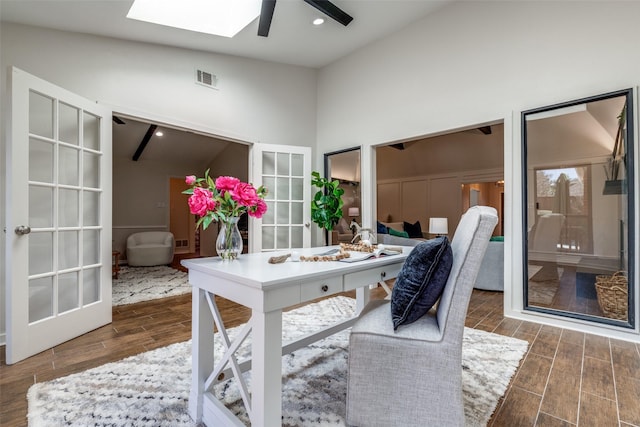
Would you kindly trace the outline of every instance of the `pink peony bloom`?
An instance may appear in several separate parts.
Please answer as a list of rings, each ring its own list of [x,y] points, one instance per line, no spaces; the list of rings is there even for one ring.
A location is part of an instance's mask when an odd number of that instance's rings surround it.
[[[248,210],[248,215],[258,219],[262,218],[262,217],[267,210],[267,204],[262,199],[258,199],[255,207],[251,209]]]
[[[218,190],[222,192],[226,191],[230,191],[234,189],[236,185],[240,183],[240,181],[238,178],[227,176],[219,176],[215,181],[215,186]]]
[[[195,187],[192,195],[188,198],[188,203],[191,213],[201,216],[205,216],[209,211],[213,211],[216,206],[216,202],[212,198],[212,193],[210,190],[199,187]]]
[[[195,175],[185,176],[185,181],[187,185],[192,185],[196,182],[196,178]]]
[[[258,196],[255,188],[250,184],[242,182],[239,182],[230,192],[232,199],[242,206],[249,207],[255,206],[258,200],[260,200]]]

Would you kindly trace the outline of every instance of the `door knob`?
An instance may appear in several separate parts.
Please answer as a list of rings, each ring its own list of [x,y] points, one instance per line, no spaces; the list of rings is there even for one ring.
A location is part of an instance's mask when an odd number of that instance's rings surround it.
[[[304,226],[308,228],[309,226],[310,228],[310,222],[305,222]]]
[[[25,226],[21,225],[15,228],[15,233],[19,235],[25,235],[30,233],[31,231],[30,227],[29,226]]]

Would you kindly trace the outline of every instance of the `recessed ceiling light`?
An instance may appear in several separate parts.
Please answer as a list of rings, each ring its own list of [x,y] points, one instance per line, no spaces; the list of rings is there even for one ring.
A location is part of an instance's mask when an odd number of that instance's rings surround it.
[[[313,25],[317,26],[321,25],[325,22],[324,18],[316,18],[312,21]]]
[[[261,7],[261,0],[135,0],[128,13],[127,18],[198,32],[228,37],[232,37],[239,32],[260,15]]]
[[[159,137],[163,136],[163,132],[161,131],[157,131],[156,130],[155,135]]]

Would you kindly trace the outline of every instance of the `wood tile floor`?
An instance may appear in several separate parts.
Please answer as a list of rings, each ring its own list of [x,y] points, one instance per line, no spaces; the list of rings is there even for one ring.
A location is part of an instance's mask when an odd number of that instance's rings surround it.
[[[467,318],[467,326],[524,339],[530,342],[529,350],[490,422],[489,427],[512,426],[640,426],[640,348],[635,344],[504,318],[502,314],[502,293],[475,290],[472,297]],[[4,347],[0,347],[0,426],[27,426],[26,392],[33,383],[44,381],[81,371],[145,351],[190,339],[191,295],[186,295],[113,308],[113,324],[108,325],[13,365],[6,365]],[[223,299],[218,301],[225,323],[233,326],[245,322],[250,314],[246,309]],[[380,297],[384,294],[378,287],[374,297]]]

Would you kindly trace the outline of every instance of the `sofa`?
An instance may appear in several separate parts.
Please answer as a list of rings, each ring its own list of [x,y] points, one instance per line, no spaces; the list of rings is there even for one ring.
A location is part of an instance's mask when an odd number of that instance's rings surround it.
[[[478,289],[496,291],[504,291],[504,243],[502,239],[494,237],[488,244],[474,287]]]
[[[129,266],[147,266],[166,265],[171,263],[174,255],[175,243],[174,235],[169,232],[153,231],[147,232],[140,232],[129,235],[126,242],[126,250],[127,262]]]
[[[407,222],[382,222],[378,221],[377,226],[377,243],[380,244],[406,246],[415,246],[429,238],[428,232],[422,231],[418,220],[414,225]]]

